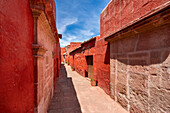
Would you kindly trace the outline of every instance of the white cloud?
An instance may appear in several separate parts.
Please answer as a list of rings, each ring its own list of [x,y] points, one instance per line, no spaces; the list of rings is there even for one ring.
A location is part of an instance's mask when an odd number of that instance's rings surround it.
[[[79,20],[76,18],[64,18],[60,24],[59,22],[59,26],[58,30],[60,34],[63,34],[66,30],[67,26],[74,24]]]
[[[77,37],[73,35],[69,35],[66,37],[68,41],[73,41],[71,40],[77,39]]]
[[[59,28],[59,33],[62,33],[63,35],[63,39],[59,42],[61,43],[61,47],[62,47],[66,46],[70,44],[70,42],[82,42],[91,38],[100,31],[99,28],[100,30],[99,20],[98,22],[99,18],[98,20],[95,14],[95,16],[93,14],[92,18],[87,21],[84,21],[84,25],[83,23],[82,28],[78,29],[75,30],[75,34],[70,34],[70,32],[66,31],[67,26],[74,24],[79,21],[78,20],[77,18],[71,19],[64,19],[62,23],[60,23]],[[95,21],[94,19],[95,18]],[[62,24],[63,23],[65,24]]]
[[[92,33],[91,30],[80,30],[80,33],[86,36],[90,36],[94,35],[93,31]]]
[[[68,41],[66,41],[62,39],[60,39],[60,43],[61,47],[63,47],[69,45],[71,43]]]
[[[76,41],[80,42],[80,41],[82,42],[91,38],[94,36],[99,35],[100,33],[100,14],[103,9],[110,1],[111,0],[101,0],[100,2],[96,3],[97,0],[56,0],[58,4],[58,16],[57,14],[58,20],[57,18],[58,24],[58,29],[59,33],[63,34],[63,37],[61,41],[60,39],[61,46],[63,47],[70,44],[70,42],[76,42]],[[69,25],[73,25],[74,26],[72,26]]]
[[[92,13],[91,16],[92,14],[91,18],[88,19],[88,21],[85,21],[85,25],[84,28],[89,30],[90,31],[94,33],[96,33],[100,32],[100,15],[99,17],[98,13],[94,12],[90,12]],[[94,34],[93,33],[93,35],[94,35]]]

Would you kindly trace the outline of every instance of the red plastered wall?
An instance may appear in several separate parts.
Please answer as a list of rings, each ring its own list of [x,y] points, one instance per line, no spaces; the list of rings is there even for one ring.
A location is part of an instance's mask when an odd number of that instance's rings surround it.
[[[169,1],[170,0],[127,0],[112,0],[106,7],[101,14],[100,23],[101,21],[100,30],[100,36],[103,37],[108,36],[109,34],[119,30],[120,29],[136,19],[141,17],[143,16],[155,8]]]
[[[64,56],[63,55],[66,51],[66,49],[65,48],[61,48],[61,62],[64,62]]]
[[[0,32],[0,52],[1,50],[0,57],[0,112],[5,113],[33,113],[34,111],[34,91],[33,60],[32,46],[33,40],[33,19],[28,0],[1,0],[0,5]]]
[[[72,67],[73,65],[73,59],[72,55],[71,57],[69,53],[75,49],[81,46],[81,42],[70,42],[70,45],[67,50],[68,56],[68,62],[69,62]]]
[[[100,39],[96,41],[96,61],[95,59],[96,63],[96,73],[98,82],[98,86],[101,87],[108,95],[110,92],[110,46],[104,39]]]
[[[96,38],[83,44],[82,44],[81,48],[78,49],[72,53],[71,53],[70,57],[72,58],[71,62],[70,62],[72,67],[72,61],[73,60],[73,61],[76,72],[77,72],[81,75],[85,77],[85,76],[87,69],[87,65],[86,56],[93,56],[93,78],[97,79],[98,81],[98,86],[102,88],[107,94],[109,94],[110,82],[110,47],[108,43],[103,39],[101,39],[98,35]],[[74,61],[73,58],[73,57],[74,55]],[[83,51],[84,49],[84,53]]]

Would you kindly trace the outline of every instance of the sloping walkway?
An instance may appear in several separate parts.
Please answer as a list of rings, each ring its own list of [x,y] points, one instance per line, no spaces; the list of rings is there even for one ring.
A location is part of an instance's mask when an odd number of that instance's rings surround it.
[[[90,81],[80,75],[74,71],[71,70],[70,66],[62,64],[60,74],[60,76],[57,82],[56,87],[54,92],[54,96],[50,104],[49,108],[48,113],[127,113],[122,107],[111,99],[101,88],[97,87],[93,87],[90,85]]]

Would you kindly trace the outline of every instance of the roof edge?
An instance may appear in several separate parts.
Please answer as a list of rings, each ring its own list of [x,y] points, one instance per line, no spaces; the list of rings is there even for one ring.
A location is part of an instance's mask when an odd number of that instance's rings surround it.
[[[168,10],[170,6],[170,1],[169,1],[164,4],[152,10],[143,16],[139,18],[137,18],[137,19],[133,21],[128,24],[127,24],[118,30],[113,32],[108,35],[103,37],[104,39],[105,37],[105,41],[109,42],[110,40],[119,35],[124,31],[126,31],[126,32],[131,30],[134,29],[134,26],[139,24],[153,17],[158,14],[163,12],[164,11]],[[145,22],[144,24],[146,24]]]

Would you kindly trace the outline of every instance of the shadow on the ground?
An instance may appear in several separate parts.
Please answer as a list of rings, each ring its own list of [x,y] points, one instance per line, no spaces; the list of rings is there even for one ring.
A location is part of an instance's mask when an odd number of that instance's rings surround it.
[[[51,101],[49,108],[48,113],[82,113],[81,109],[77,96],[72,80],[72,78],[71,77],[67,77],[67,73],[64,65],[62,64],[61,66],[60,77],[59,77],[55,87],[53,99]]]

